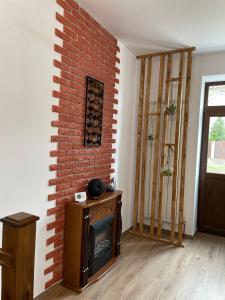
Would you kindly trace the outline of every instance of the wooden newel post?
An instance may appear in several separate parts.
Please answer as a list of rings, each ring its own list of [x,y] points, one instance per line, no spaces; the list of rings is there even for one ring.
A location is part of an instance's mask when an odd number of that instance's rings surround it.
[[[22,212],[0,219],[3,224],[3,236],[2,249],[0,249],[0,264],[2,267],[2,300],[33,300],[34,265],[35,249],[36,223],[39,219],[39,217]]]

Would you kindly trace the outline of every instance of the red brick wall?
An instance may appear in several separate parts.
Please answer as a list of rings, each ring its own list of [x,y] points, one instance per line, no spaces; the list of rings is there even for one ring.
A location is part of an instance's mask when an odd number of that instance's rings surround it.
[[[47,230],[54,230],[54,234],[46,241],[47,245],[53,244],[54,250],[46,254],[46,260],[53,259],[53,264],[45,270],[45,274],[51,273],[51,278],[46,284],[46,289],[62,278],[63,244],[65,204],[74,199],[74,193],[80,191],[84,191],[89,180],[93,178],[100,178],[105,181],[109,180],[110,174],[115,171],[110,167],[114,160],[112,156],[115,152],[113,134],[115,130],[112,125],[117,123],[113,118],[113,114],[117,113],[113,105],[118,103],[114,95],[118,93],[114,86],[118,81],[115,75],[120,72],[116,67],[116,62],[120,63],[116,53],[120,50],[117,45],[117,40],[109,33],[73,0],[57,0],[57,4],[63,8],[63,14],[56,13],[56,18],[60,24],[59,29],[63,24],[63,30],[55,29],[56,36],[61,39],[62,45],[55,45],[54,50],[61,55],[61,60],[54,60],[54,66],[60,70],[60,76],[54,76],[53,81],[58,84],[58,90],[53,92],[54,105],[52,107],[53,112],[57,113],[55,120],[52,122],[52,126],[58,128],[58,134],[51,137],[51,141],[57,145],[57,150],[51,151],[50,155],[57,158],[57,163],[50,166],[50,170],[56,171],[56,178],[51,179],[48,184],[55,187],[55,193],[48,196],[48,200],[53,202],[55,206],[47,211],[48,216],[55,215],[55,221],[48,224]],[[86,101],[85,96],[87,75],[91,76],[105,83],[104,100],[103,125],[102,145],[98,148],[88,148],[84,147],[84,133],[85,111]]]

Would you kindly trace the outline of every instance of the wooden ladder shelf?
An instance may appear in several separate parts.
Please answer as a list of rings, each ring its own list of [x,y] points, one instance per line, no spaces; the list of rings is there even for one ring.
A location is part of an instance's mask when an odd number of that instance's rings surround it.
[[[136,166],[135,189],[135,195],[133,217],[133,228],[132,233],[177,246],[183,246],[184,223],[184,193],[186,154],[187,133],[191,74],[192,62],[192,52],[196,49],[193,47],[157,53],[148,54],[136,57],[141,60],[138,123]],[[152,97],[153,92],[156,85],[153,81],[155,79],[152,75],[153,64],[157,62],[157,67],[159,62],[159,74],[157,86],[157,98]],[[166,214],[166,221],[170,225],[166,232],[163,228],[163,223]],[[178,70],[175,69],[177,59],[178,61]],[[155,101],[150,101],[150,99],[158,99]],[[150,190],[149,194],[146,189]]]

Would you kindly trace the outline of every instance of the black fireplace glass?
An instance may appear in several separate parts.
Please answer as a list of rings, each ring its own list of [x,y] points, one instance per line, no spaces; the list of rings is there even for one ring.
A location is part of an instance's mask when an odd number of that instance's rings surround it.
[[[102,220],[95,223],[90,226],[90,248],[89,271],[89,276],[92,276],[94,274],[109,261],[112,257],[112,240],[113,216],[108,216]]]

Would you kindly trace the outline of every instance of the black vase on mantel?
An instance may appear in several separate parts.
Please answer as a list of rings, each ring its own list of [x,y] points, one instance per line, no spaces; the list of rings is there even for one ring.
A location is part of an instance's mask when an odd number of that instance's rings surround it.
[[[88,194],[91,199],[98,199],[98,198],[105,190],[105,186],[104,182],[100,179],[95,179],[91,180],[88,184]]]

